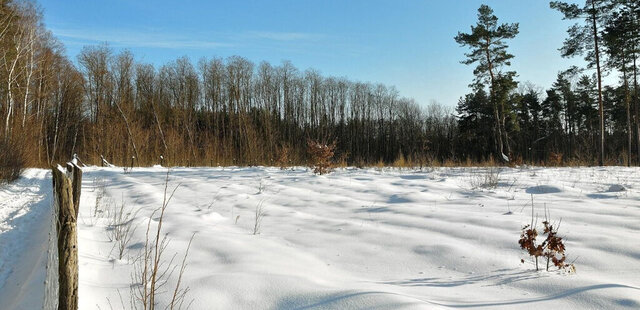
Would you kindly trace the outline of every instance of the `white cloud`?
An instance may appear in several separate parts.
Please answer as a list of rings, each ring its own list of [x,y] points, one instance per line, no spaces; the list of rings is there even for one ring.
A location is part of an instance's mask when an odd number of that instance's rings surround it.
[[[249,32],[249,35],[259,38],[272,40],[279,41],[290,41],[311,40],[318,40],[324,37],[323,35],[319,34],[308,33],[294,32],[270,32],[258,31]]]
[[[294,32],[286,32],[252,31],[239,34],[215,34],[218,38],[223,37],[225,41],[200,39],[206,34],[195,34],[188,35],[164,32],[160,30],[155,29],[147,31],[131,30],[91,30],[73,29],[53,28],[52,32],[57,36],[68,44],[79,45],[89,45],[107,41],[110,45],[118,47],[139,47],[173,49],[210,49],[234,47],[238,44],[250,44],[254,41],[259,40],[265,40],[284,43],[287,42],[311,42],[318,41],[326,37],[321,34]]]
[[[208,49],[230,47],[234,46],[231,43],[197,39],[169,33],[129,31],[87,31],[71,29],[52,29],[53,34],[66,41],[74,41],[80,44],[92,44],[100,42],[108,42],[111,46],[126,47],[144,47],[174,49]]]

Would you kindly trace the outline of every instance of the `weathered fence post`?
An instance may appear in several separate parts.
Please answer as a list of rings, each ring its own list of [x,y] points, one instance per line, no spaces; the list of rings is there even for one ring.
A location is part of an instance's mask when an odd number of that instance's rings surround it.
[[[60,167],[52,167],[54,197],[54,206],[57,210],[58,218],[56,227],[57,231],[59,286],[59,295],[58,310],[78,310],[78,258],[77,235],[77,218],[79,207],[79,201],[81,190],[82,170],[76,165],[72,163],[67,163],[68,174]]]
[[[79,202],[81,193],[82,173],[82,169],[77,165],[73,163],[67,163],[67,167],[68,175],[70,175],[71,180],[72,184],[73,193],[73,205],[75,210],[75,214],[76,220],[78,215],[79,209]]]

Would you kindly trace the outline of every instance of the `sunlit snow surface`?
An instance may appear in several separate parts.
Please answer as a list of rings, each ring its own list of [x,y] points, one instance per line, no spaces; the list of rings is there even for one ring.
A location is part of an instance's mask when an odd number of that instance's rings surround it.
[[[170,171],[169,191],[178,186],[165,215],[164,229],[171,241],[166,251],[167,260],[176,252],[178,265],[190,237],[195,234],[183,283],[191,288],[187,297],[192,309],[418,309],[449,308],[526,309],[640,309],[640,170],[635,168],[502,168],[498,188],[473,188],[484,173],[482,168],[441,168],[433,170],[363,169],[339,169],[328,176],[316,176],[306,169],[256,168],[177,168]],[[162,203],[166,168],[136,168],[128,175],[120,168],[85,168],[79,221],[80,309],[119,309],[130,304],[132,265],[143,245],[148,219]],[[0,189],[0,292],[9,285],[36,292],[36,282],[24,284],[11,278],[12,270],[26,269],[5,251],[38,253],[43,242],[21,243],[26,233],[48,223],[42,191],[51,191],[49,173],[31,169],[17,184]],[[577,273],[534,271],[533,261],[517,246],[521,227],[531,222],[531,196],[539,222],[543,221],[545,205],[553,221],[561,220],[560,235],[564,237],[569,261],[575,261]],[[138,228],[123,260],[118,260],[114,244],[108,241],[106,216],[95,212],[96,187],[106,183],[104,203],[125,201],[130,209],[138,211],[133,222]],[[255,209],[261,202],[265,213],[259,235],[253,235]],[[24,303],[19,295],[0,294],[0,305]],[[157,299],[164,305],[171,297],[168,292]],[[17,210],[28,197],[34,204]],[[166,285],[170,291],[177,275]],[[37,275],[40,266],[30,262]]]

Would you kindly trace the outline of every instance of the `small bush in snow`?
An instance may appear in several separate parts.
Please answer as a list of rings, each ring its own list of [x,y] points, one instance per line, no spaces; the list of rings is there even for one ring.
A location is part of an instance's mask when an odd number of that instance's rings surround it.
[[[539,270],[538,263],[538,259],[543,253],[543,246],[538,244],[537,245],[537,240],[538,234],[537,229],[532,225],[525,225],[522,229],[522,231],[519,242],[521,249],[525,250],[529,255],[534,257],[536,266],[536,270]],[[524,263],[524,258],[520,261]]]
[[[334,156],[334,152],[336,147],[336,143],[335,141],[329,144],[311,140],[308,140],[308,153],[311,159],[310,165],[313,170],[315,174],[326,174],[331,172],[331,162]]]
[[[291,148],[287,146],[282,146],[279,150],[279,154],[276,163],[280,168],[282,170],[288,169],[286,168],[290,166],[291,166],[292,162],[291,158]]]
[[[495,188],[499,185],[500,173],[500,168],[496,167],[489,167],[484,169],[478,169],[472,172],[469,183],[473,189],[480,188],[486,188],[488,189]]]
[[[551,262],[559,269],[564,269],[568,270],[572,272],[575,271],[575,265],[566,263],[565,246],[561,237],[558,236],[557,228],[554,229],[553,225],[547,220],[543,221],[544,229],[544,234],[547,236],[545,240],[542,245],[544,250],[543,256],[547,259],[546,270],[549,271],[550,263]]]
[[[260,194],[264,192],[262,191],[264,191],[266,187],[266,183],[265,183],[264,179],[260,179],[260,181],[258,185],[258,193],[256,194]]]
[[[553,166],[561,166],[563,162],[563,154],[561,153],[551,152],[549,156],[549,160],[548,165]]]
[[[399,151],[398,155],[392,165],[393,167],[400,168],[407,167],[411,166],[406,158],[402,152],[403,151]]]
[[[536,226],[538,225],[534,221],[534,215],[533,196],[532,198],[532,220],[531,224],[525,225],[522,229],[519,241],[520,248],[524,250],[530,255],[534,257],[537,271],[539,270],[538,261],[539,256],[546,258],[546,270],[549,271],[551,261],[559,270],[565,270],[569,272],[575,272],[575,268],[574,264],[566,264],[565,246],[562,238],[558,234],[558,226],[554,227],[549,220],[545,207],[545,219],[543,222],[543,236],[547,237],[539,244],[537,239],[539,235]],[[520,261],[524,264],[524,258]]]

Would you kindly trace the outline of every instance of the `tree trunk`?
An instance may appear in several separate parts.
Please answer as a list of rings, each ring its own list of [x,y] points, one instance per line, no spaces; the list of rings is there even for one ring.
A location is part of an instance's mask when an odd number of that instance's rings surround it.
[[[133,148],[136,158],[140,159],[137,148],[135,144],[134,137],[133,137],[129,122],[123,111],[118,103],[115,104],[123,119],[125,123],[127,132]]]
[[[633,100],[635,113],[634,117],[636,128],[636,144],[637,152],[636,165],[640,165],[640,112],[638,100],[638,92],[637,69],[635,48],[635,44],[634,46],[632,55],[633,59],[633,73],[634,83]]]
[[[599,48],[597,27],[596,14],[595,2],[592,0],[592,20],[594,40],[597,72],[598,84],[598,101],[599,107],[600,129],[600,145],[599,162],[599,166],[604,166],[604,148],[605,142],[604,119],[604,111],[602,93],[602,81],[601,74],[600,57]]]
[[[629,167],[631,166],[632,146],[632,135],[633,135],[631,127],[631,119],[630,100],[631,102],[630,93],[628,80],[627,73],[626,62],[626,58],[623,50],[623,64],[622,68],[624,84],[625,95],[626,111],[627,133],[627,166]]]
[[[490,53],[488,49],[485,50],[488,65],[488,69],[490,76],[490,101],[492,104],[494,109],[495,127],[495,138],[497,142],[497,155],[498,161],[503,162],[505,161],[504,156],[503,136],[502,129],[501,119],[499,114],[498,105],[495,99],[495,77],[493,71],[493,65],[491,61]]]

